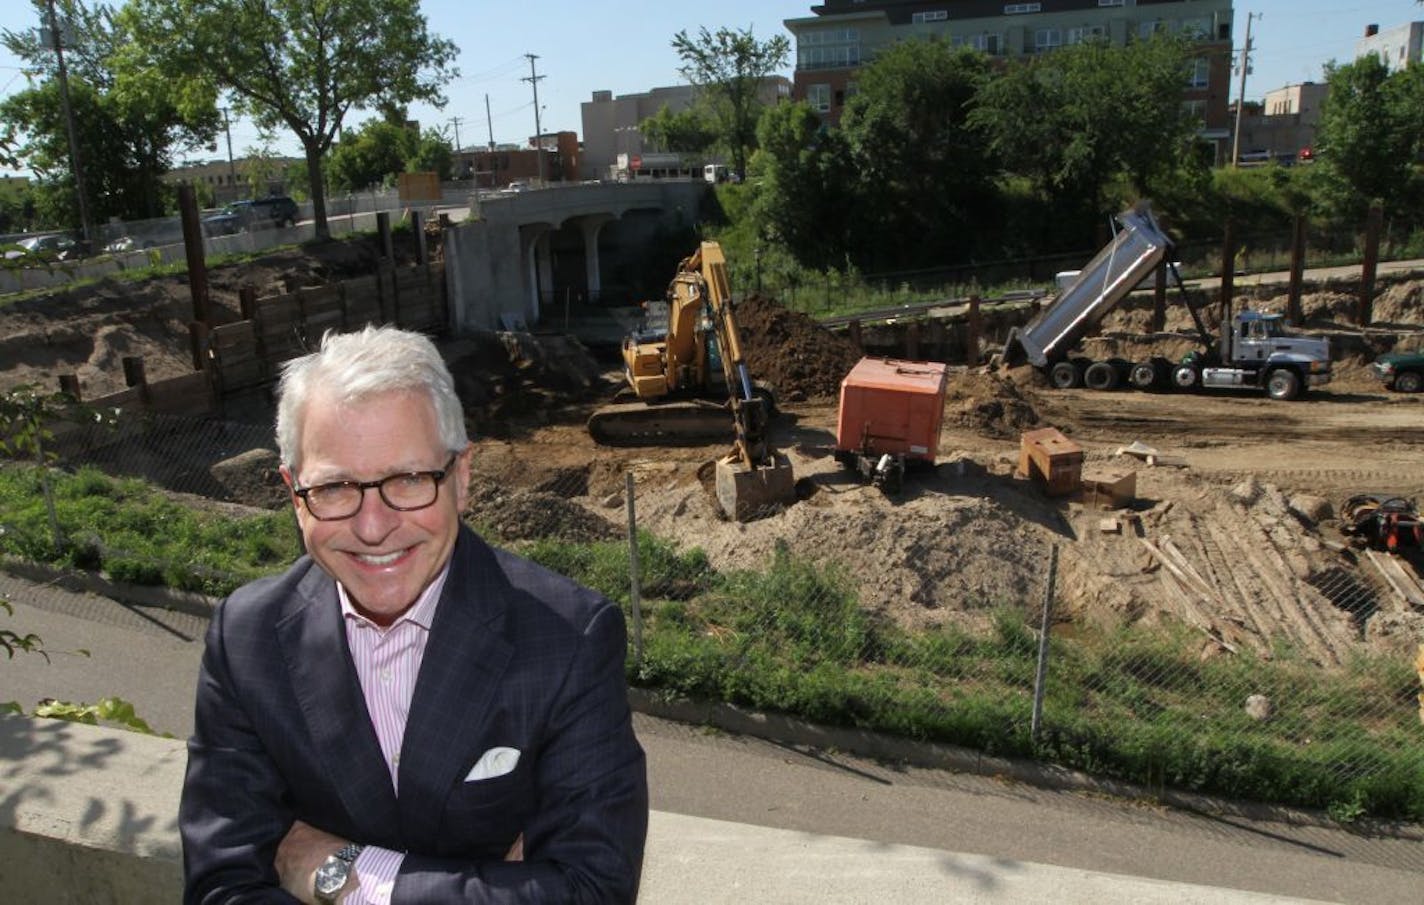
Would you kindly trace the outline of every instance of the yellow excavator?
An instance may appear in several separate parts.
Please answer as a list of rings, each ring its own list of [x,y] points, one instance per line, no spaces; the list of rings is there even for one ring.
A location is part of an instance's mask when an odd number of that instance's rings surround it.
[[[734,434],[734,450],[717,462],[717,497],[726,514],[742,522],[794,501],[794,478],[787,458],[770,447],[766,435],[774,401],[769,391],[754,384],[748,370],[733,309],[725,257],[718,242],[702,242],[698,250],[682,261],[667,291],[667,329],[639,330],[624,339],[622,354],[627,385],[615,402],[592,413],[587,426],[595,441],[610,445],[669,445],[715,441]]]

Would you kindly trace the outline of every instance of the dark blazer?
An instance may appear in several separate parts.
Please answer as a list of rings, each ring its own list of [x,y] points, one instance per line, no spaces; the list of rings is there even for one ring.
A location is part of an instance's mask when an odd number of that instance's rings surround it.
[[[393,903],[631,902],[636,898],[648,818],[645,758],[632,732],[624,673],[626,634],[621,610],[602,596],[508,552],[496,550],[462,526],[417,680],[399,762],[399,798],[393,790],[348,649],[335,582],[307,556],[282,575],[245,585],[217,608],[208,632],[197,692],[196,716],[179,816],[185,867],[185,903],[291,902],[279,885],[273,862],[277,846],[295,818],[339,836],[407,853],[394,892]],[[506,746],[522,752],[512,773],[468,783],[466,777],[485,751]],[[524,862],[500,860],[522,832]]]

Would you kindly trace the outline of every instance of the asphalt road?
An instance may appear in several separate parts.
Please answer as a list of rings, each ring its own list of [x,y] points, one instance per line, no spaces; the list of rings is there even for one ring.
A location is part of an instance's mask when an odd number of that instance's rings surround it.
[[[1424,885],[1424,843],[1375,837],[1312,825],[1254,821],[1242,816],[1200,814],[969,775],[884,764],[827,751],[809,750],[636,714],[636,730],[649,755],[652,804],[656,810],[820,834],[844,836],[1065,867],[1340,902],[1416,902]],[[184,738],[191,730],[193,690],[206,622],[199,617],[134,606],[39,585],[0,573],[0,594],[12,601],[14,615],[0,614],[0,627],[40,635],[51,659],[22,654],[0,664],[0,701],[17,700],[28,709],[43,697],[92,702],[103,696],[123,696],[158,731]]]

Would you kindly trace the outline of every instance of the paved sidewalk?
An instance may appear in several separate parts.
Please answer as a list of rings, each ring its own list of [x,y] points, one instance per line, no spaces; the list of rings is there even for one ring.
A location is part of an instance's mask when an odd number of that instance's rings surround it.
[[[1053,866],[1030,862],[763,827],[653,811],[640,900],[643,905],[716,905],[720,903],[776,903],[782,905],[905,905],[910,903],[972,905],[1101,905],[1115,902],[1136,905],[1278,905],[1316,901]]]

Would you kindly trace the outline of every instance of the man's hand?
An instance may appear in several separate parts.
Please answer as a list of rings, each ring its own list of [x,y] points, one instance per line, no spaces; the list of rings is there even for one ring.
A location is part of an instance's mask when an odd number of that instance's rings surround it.
[[[276,853],[275,864],[283,889],[307,905],[315,905],[313,890],[313,876],[317,868],[330,856],[334,854],[349,841],[296,820],[279,845]]]

